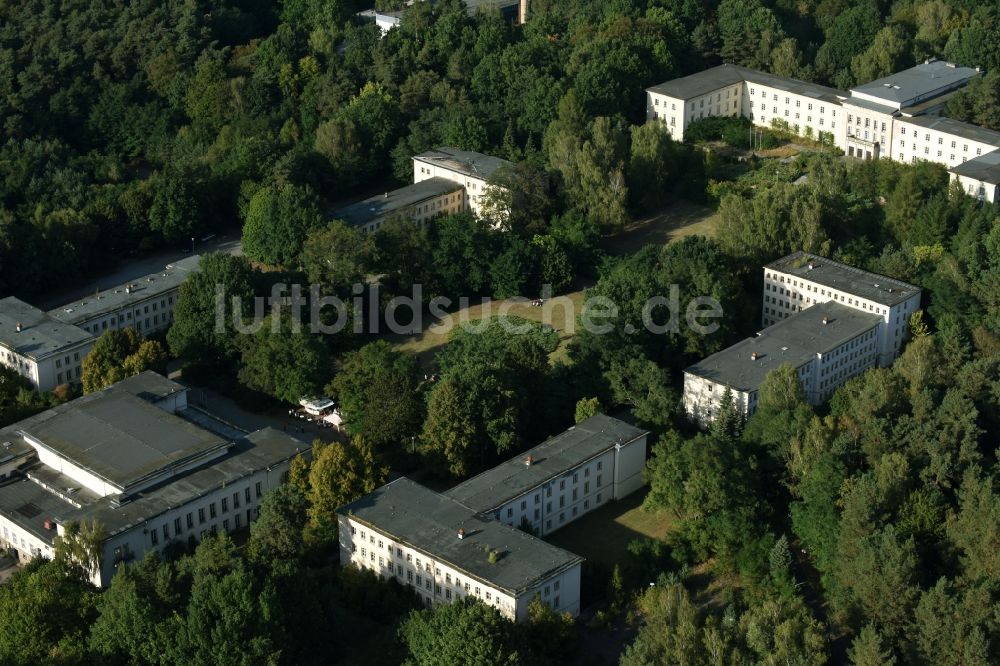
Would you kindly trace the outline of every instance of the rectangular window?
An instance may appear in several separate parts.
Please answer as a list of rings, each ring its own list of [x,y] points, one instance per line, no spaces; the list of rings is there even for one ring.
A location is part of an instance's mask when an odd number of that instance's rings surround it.
[[[236,509],[240,507],[240,496],[238,492],[237,492],[233,494],[233,508]]]
[[[255,485],[255,490],[256,496],[257,498],[261,498],[262,494],[262,484],[259,480]]]
[[[214,502],[209,504],[209,513],[211,518],[215,518],[216,516],[216,506]]]
[[[223,513],[227,513],[228,511],[228,498],[222,498],[221,501],[221,508]]]
[[[205,518],[205,512],[204,508],[199,508],[198,511],[199,520],[199,524],[204,524],[206,519]]]
[[[186,524],[188,529],[192,529],[194,527],[193,514],[189,512],[189,513],[186,514]]]
[[[181,519],[182,518],[178,517],[174,519],[174,528],[175,534],[179,534],[182,530],[181,525]]]
[[[154,546],[158,545],[158,534],[156,530],[155,529],[150,532],[151,538],[151,542]]]

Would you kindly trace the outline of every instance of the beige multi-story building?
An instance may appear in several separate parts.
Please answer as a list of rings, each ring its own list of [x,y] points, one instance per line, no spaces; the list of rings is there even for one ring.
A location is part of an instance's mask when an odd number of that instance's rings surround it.
[[[762,316],[762,325],[769,326],[814,305],[832,301],[879,316],[882,320],[878,333],[878,366],[885,367],[892,363],[898,355],[907,332],[910,317],[920,306],[921,290],[914,285],[863,270],[826,258],[804,252],[797,252],[770,263],[764,267],[764,282]]]
[[[0,430],[0,541],[17,552],[22,560],[54,556],[57,537],[65,536],[69,524],[99,524],[105,532],[99,555],[99,565],[90,572],[94,585],[108,586],[118,566],[175,542],[197,540],[209,533],[246,529],[257,514],[263,495],[283,481],[292,457],[309,454],[309,446],[270,427],[248,434],[187,406],[187,388],[149,371],[36,415]]]
[[[506,160],[477,152],[463,150],[452,147],[441,147],[413,156],[414,173],[414,184],[433,178],[442,178],[459,184],[463,189],[463,210],[470,210],[479,216],[482,212],[482,197],[490,186],[488,181],[497,169],[512,164]]]
[[[525,452],[450,489],[446,494],[481,513],[514,527],[527,527],[535,534],[545,536],[610,501],[623,498],[643,485],[642,473],[646,458],[646,432],[617,419],[598,414],[555,436]]]
[[[527,620],[529,602],[537,595],[557,612],[577,615],[580,609],[580,575],[582,558],[508,525],[484,516],[447,495],[435,492],[403,477],[338,510],[341,565],[368,569],[386,579],[392,578],[416,591],[428,606],[471,597],[495,608],[506,617],[515,621]]]
[[[82,361],[94,344],[95,337],[79,327],[59,321],[42,311],[10,295],[0,301],[0,362],[30,380],[38,390],[49,391],[62,384],[78,382],[82,375]]]
[[[108,330],[117,330],[130,327],[146,335],[166,330],[172,322],[172,312],[178,296],[181,284],[194,272],[200,270],[200,255],[192,255],[176,262],[170,263],[162,270],[107,290],[99,291],[94,294],[49,311],[48,315],[53,319],[80,328],[96,337]]]
[[[972,79],[979,75],[981,70],[938,60],[928,61],[844,92],[815,84],[776,76],[733,65],[722,65],[647,89],[647,119],[665,124],[675,140],[683,140],[689,124],[712,116],[740,116],[750,119],[754,125],[775,128],[841,148],[847,156],[862,159],[888,159],[912,163],[923,159],[944,165],[967,193],[990,202],[996,201],[1000,179],[999,158],[990,155],[1000,148],[1000,132],[943,117],[947,102]]]
[[[464,208],[464,193],[460,185],[450,180],[435,177],[367,199],[335,211],[332,216],[366,233],[373,233],[379,230],[386,221],[392,218],[400,217],[421,225],[436,217],[461,212]]]

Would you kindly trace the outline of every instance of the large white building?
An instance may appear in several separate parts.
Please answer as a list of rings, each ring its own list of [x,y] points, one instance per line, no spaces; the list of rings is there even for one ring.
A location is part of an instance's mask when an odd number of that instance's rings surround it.
[[[435,492],[403,477],[338,510],[341,563],[371,570],[383,578],[393,578],[417,591],[428,606],[472,597],[494,607],[510,620],[523,621],[528,617],[528,604],[537,594],[557,612],[577,615],[580,609],[580,575],[582,558],[508,525],[484,516],[446,495]]]
[[[598,414],[555,436],[522,454],[474,477],[449,490],[446,494],[481,513],[514,527],[529,527],[534,534],[545,536],[610,501],[623,498],[643,485],[642,472],[645,466],[647,432],[616,419]]]
[[[750,119],[754,125],[777,128],[840,148],[847,156],[865,159],[887,158],[902,162],[930,161],[944,165],[968,194],[990,202],[997,201],[1000,172],[996,155],[989,156],[1000,148],[1000,133],[941,116],[950,98],[980,73],[978,68],[963,67],[944,61],[933,60],[851,89],[847,92],[732,65],[723,65],[647,88],[647,119],[665,123],[675,140],[683,140],[686,129],[694,122],[712,116],[741,116]]]
[[[762,324],[768,326],[816,304],[834,301],[853,308],[877,315],[883,319],[878,332],[878,366],[885,367],[890,365],[898,355],[907,332],[910,317],[920,306],[921,290],[914,285],[853,267],[836,261],[805,252],[797,252],[770,263],[764,267],[764,280]]]
[[[600,413],[520,455],[449,490],[438,494],[403,477],[338,510],[341,563],[369,569],[383,577],[393,577],[420,593],[428,605],[472,596],[494,607],[514,621],[526,620],[528,604],[536,594],[558,612],[578,613],[580,608],[580,557],[550,545],[540,538],[610,501],[620,499],[642,486],[647,432]]]
[[[181,285],[191,273],[200,270],[200,255],[193,255],[169,264],[164,269],[129,282],[85,297],[49,311],[48,315],[54,319],[80,328],[96,337],[106,331],[132,327],[144,335],[166,330],[172,322],[172,313]]]
[[[187,388],[149,371],[39,414],[0,430],[0,540],[26,560],[38,555],[53,557],[57,538],[65,534],[67,525],[98,523],[105,531],[99,567],[92,571],[92,583],[101,586],[109,584],[118,566],[177,541],[198,540],[210,532],[241,530],[255,518],[263,495],[283,481],[292,457],[310,454],[307,445],[269,427],[247,435],[187,405]]]
[[[39,390],[49,391],[60,385],[79,381],[82,374],[82,361],[94,344],[95,337],[76,326],[59,321],[42,311],[11,296],[0,300],[0,362],[30,380]]]
[[[163,270],[53,309],[46,313],[12,296],[0,300],[0,362],[29,379],[39,391],[50,391],[59,385],[78,383],[82,376],[82,362],[99,335],[106,331],[131,327],[146,335],[166,330],[170,326],[181,283],[193,272],[200,270],[200,257],[195,255],[167,265]]]
[[[796,369],[808,402],[816,406],[828,399],[837,388],[849,379],[874,366],[888,367],[898,355],[907,333],[910,316],[919,308],[921,290],[916,286],[804,252],[796,252],[764,266],[762,323],[765,328],[755,335],[684,369],[684,406],[691,418],[703,425],[713,419],[727,391],[731,395],[738,412],[749,418],[756,410],[760,385],[769,373],[787,362]]]
[[[482,212],[482,198],[489,186],[488,181],[498,168],[510,165],[508,160],[472,151],[467,151],[452,147],[441,147],[413,156],[414,176],[414,184],[433,178],[442,178],[456,183],[462,186],[464,195],[463,200],[463,210],[470,210],[478,215]]]

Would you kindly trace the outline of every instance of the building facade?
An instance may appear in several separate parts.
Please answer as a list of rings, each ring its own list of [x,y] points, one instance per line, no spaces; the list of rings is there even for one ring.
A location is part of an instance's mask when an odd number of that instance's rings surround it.
[[[535,534],[545,536],[610,501],[621,499],[642,487],[648,433],[616,419],[598,414],[555,436],[524,453],[468,480],[449,490],[446,494],[481,513],[514,527],[527,527]]]
[[[557,612],[578,615],[580,608],[580,575],[582,558],[551,545],[527,533],[483,516],[446,495],[432,491],[404,477],[383,486],[367,496],[338,510],[341,565],[367,569],[386,579],[393,578],[417,592],[428,606],[471,597],[495,608],[506,617],[515,621],[526,621],[530,601],[537,595]]]
[[[630,494],[643,485],[647,432],[600,413],[516,457],[445,492],[436,493],[403,477],[338,510],[341,565],[368,569],[385,578],[393,578],[417,591],[428,606],[470,596],[495,607],[512,621],[526,620],[530,602],[536,595],[558,612],[576,615],[580,609],[580,584],[581,558],[549,544],[540,538],[603,504]]]
[[[968,194],[993,203],[1000,180],[996,156],[986,158],[1000,148],[1000,132],[943,117],[948,99],[981,73],[978,69],[930,59],[922,64],[845,91],[769,74],[734,65],[723,65],[652,87],[647,89],[647,119],[665,124],[676,141],[684,140],[686,129],[695,121],[718,116],[744,116],[757,126],[775,128],[840,148],[847,156],[862,159],[889,159],[911,163],[922,160],[943,164]]]
[[[57,538],[64,536],[69,525],[98,523],[105,531],[98,568],[91,572],[93,584],[103,587],[109,584],[118,566],[179,540],[198,540],[209,533],[238,531],[250,525],[265,494],[283,481],[292,457],[308,454],[308,445],[270,428],[247,434],[188,406],[185,387],[149,371],[39,414],[0,430],[0,441],[6,454],[0,461],[8,476],[0,481],[0,539],[24,561],[36,556],[53,557]]]
[[[414,184],[433,178],[442,178],[458,184],[463,188],[463,210],[468,210],[478,215],[482,213],[483,198],[489,186],[488,181],[497,169],[512,164],[506,160],[477,152],[463,150],[452,147],[441,147],[413,156]]]
[[[737,413],[748,419],[756,412],[760,388],[768,374],[784,364],[790,364],[796,371],[807,402],[815,406],[827,400],[838,387],[851,378],[876,365],[878,354],[878,335],[882,321],[879,316],[830,301],[820,304],[789,317],[761,331],[756,335],[708,357],[685,369],[683,402],[686,412],[694,421],[703,426],[714,420],[728,393]]]
[[[130,327],[146,335],[166,330],[172,322],[172,313],[182,284],[192,272],[200,271],[200,255],[193,255],[182,260],[169,264],[161,271],[147,275],[123,285],[112,288],[50,310],[47,315],[58,321],[76,326],[96,337],[108,330],[118,330]]]
[[[819,303],[834,302],[879,316],[882,320],[878,333],[878,354],[877,363],[881,368],[890,365],[898,355],[908,330],[909,318],[920,306],[921,290],[914,285],[859,269],[836,261],[805,252],[796,252],[764,266],[764,283],[762,315],[762,324],[766,327]]]
[[[82,375],[82,361],[93,346],[95,339],[93,335],[76,326],[59,321],[40,310],[12,296],[0,300],[0,362],[27,378],[38,390],[49,391],[62,384],[79,382]]]
[[[460,185],[450,180],[442,178],[431,178],[426,180],[373,197],[340,209],[333,212],[333,217],[366,233],[373,233],[379,230],[386,221],[395,217],[406,219],[420,225],[436,217],[461,212],[464,208],[464,193]]]
[[[759,388],[769,373],[785,363],[791,364],[796,370],[808,403],[817,405],[827,400],[841,384],[872,367],[890,365],[898,356],[907,335],[910,317],[920,306],[921,290],[914,285],[859,269],[806,252],[797,252],[765,265],[762,311],[762,330],[756,335],[715,354],[687,368],[684,374],[684,406],[691,419],[703,425],[714,418],[727,393],[740,414],[749,417],[756,411]]]

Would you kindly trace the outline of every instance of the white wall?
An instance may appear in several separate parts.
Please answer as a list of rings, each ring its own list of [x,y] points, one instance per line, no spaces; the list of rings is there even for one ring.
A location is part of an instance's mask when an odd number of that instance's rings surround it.
[[[580,594],[580,564],[560,572],[519,593],[501,589],[468,573],[430,554],[397,541],[393,537],[345,515],[338,515],[341,565],[368,569],[385,578],[392,577],[402,584],[412,586],[428,606],[438,603],[449,603],[467,596],[472,596],[500,611],[504,616],[516,621],[527,619],[527,605],[536,592],[557,611],[578,614]]]
[[[953,180],[957,180],[966,194],[973,197],[980,198],[985,201],[990,203],[994,203],[998,201],[998,197],[997,192],[998,188],[997,184],[984,182],[970,177],[953,174]]]
[[[647,435],[644,435],[622,445],[615,445],[614,499],[621,499],[641,488],[644,482],[642,473],[646,462]]]
[[[435,177],[440,177],[459,184],[465,189],[462,198],[462,210],[470,210],[478,216],[481,212],[482,204],[481,199],[489,186],[485,179],[467,175],[463,173],[446,168],[442,165],[422,161],[414,158],[413,162],[414,172],[414,184]]]

